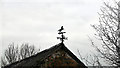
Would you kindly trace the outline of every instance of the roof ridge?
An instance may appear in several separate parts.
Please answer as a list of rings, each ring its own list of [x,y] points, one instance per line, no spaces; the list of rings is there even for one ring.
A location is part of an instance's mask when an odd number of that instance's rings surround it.
[[[28,59],[32,57],[34,57],[40,54],[42,54],[42,53],[52,49],[57,47],[62,46],[60,45],[64,43],[60,43],[58,44],[57,44],[47,49],[41,51],[36,54],[33,55],[25,58],[17,61],[9,64],[3,67],[3,68],[9,66],[11,66],[18,63]]]

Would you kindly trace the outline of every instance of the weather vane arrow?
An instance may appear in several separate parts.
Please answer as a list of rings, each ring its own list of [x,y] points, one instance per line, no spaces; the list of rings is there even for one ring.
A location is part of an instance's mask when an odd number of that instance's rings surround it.
[[[61,27],[58,31],[58,34],[62,36],[61,37],[57,37],[58,40],[59,38],[62,44],[64,41],[65,40],[67,40],[67,37],[63,36],[65,35],[63,34],[67,32],[63,32],[64,29],[62,25]]]

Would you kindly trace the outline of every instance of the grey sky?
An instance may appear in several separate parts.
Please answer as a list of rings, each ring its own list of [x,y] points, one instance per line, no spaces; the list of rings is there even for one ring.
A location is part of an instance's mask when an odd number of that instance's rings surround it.
[[[65,42],[66,46],[75,54],[77,55],[77,50],[78,48],[81,52],[81,53],[85,54],[89,53],[89,51],[93,49],[90,45],[90,41],[89,41],[87,36],[92,36],[94,32],[95,31],[91,28],[90,24],[93,24],[98,23],[98,16],[97,12],[99,12],[100,8],[101,4],[102,6],[102,1],[100,0],[2,0],[1,3],[2,7],[2,11],[1,17],[2,15],[1,22],[2,22],[1,25],[2,26],[0,38],[2,38],[0,46],[1,47],[0,52],[0,53],[4,53],[2,51],[6,48],[8,44],[14,42],[14,43],[19,45],[26,42],[27,43],[33,44],[37,47],[40,47],[42,50],[50,47],[54,45],[59,43],[60,41],[55,38],[60,35],[57,35],[57,30],[63,25],[67,33],[65,34],[68,38],[67,42],[66,40]]]

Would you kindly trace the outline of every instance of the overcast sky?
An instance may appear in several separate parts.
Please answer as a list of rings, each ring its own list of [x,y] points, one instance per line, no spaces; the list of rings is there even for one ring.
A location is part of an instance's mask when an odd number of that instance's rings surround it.
[[[19,45],[23,43],[28,43],[33,44],[37,47],[42,49],[41,50],[48,48],[57,44],[61,42],[55,38],[59,36],[57,33],[59,32],[57,30],[62,26],[64,26],[66,32],[68,32],[64,35],[69,38],[67,39],[69,40],[65,41],[65,45],[75,54],[77,55],[77,49],[79,49],[80,50],[82,54],[86,54],[93,50],[93,49],[88,38],[88,36],[93,37],[94,30],[91,28],[90,24],[94,24],[99,22],[98,20],[98,16],[97,12],[101,11],[100,10],[100,6],[102,6],[102,0],[2,0],[1,3],[2,8],[1,13],[1,27],[0,31],[1,31],[0,35],[1,41],[0,48],[0,53],[3,53],[4,49],[11,43],[14,42],[14,43]]]

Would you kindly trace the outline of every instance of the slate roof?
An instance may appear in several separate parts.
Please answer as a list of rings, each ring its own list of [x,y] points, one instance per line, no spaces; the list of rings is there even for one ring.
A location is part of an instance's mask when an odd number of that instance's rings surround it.
[[[29,68],[31,66],[35,66],[35,64],[34,64],[37,60],[38,62],[38,58],[42,64],[42,60],[43,60],[49,56],[54,52],[60,49],[64,50],[67,54],[73,58],[79,65],[85,68],[87,68],[74,54],[62,43],[60,43],[50,48],[40,52],[35,55],[29,57],[19,61],[13,63],[5,66],[1,68],[17,68],[21,66],[25,66],[24,67],[29,65]]]

